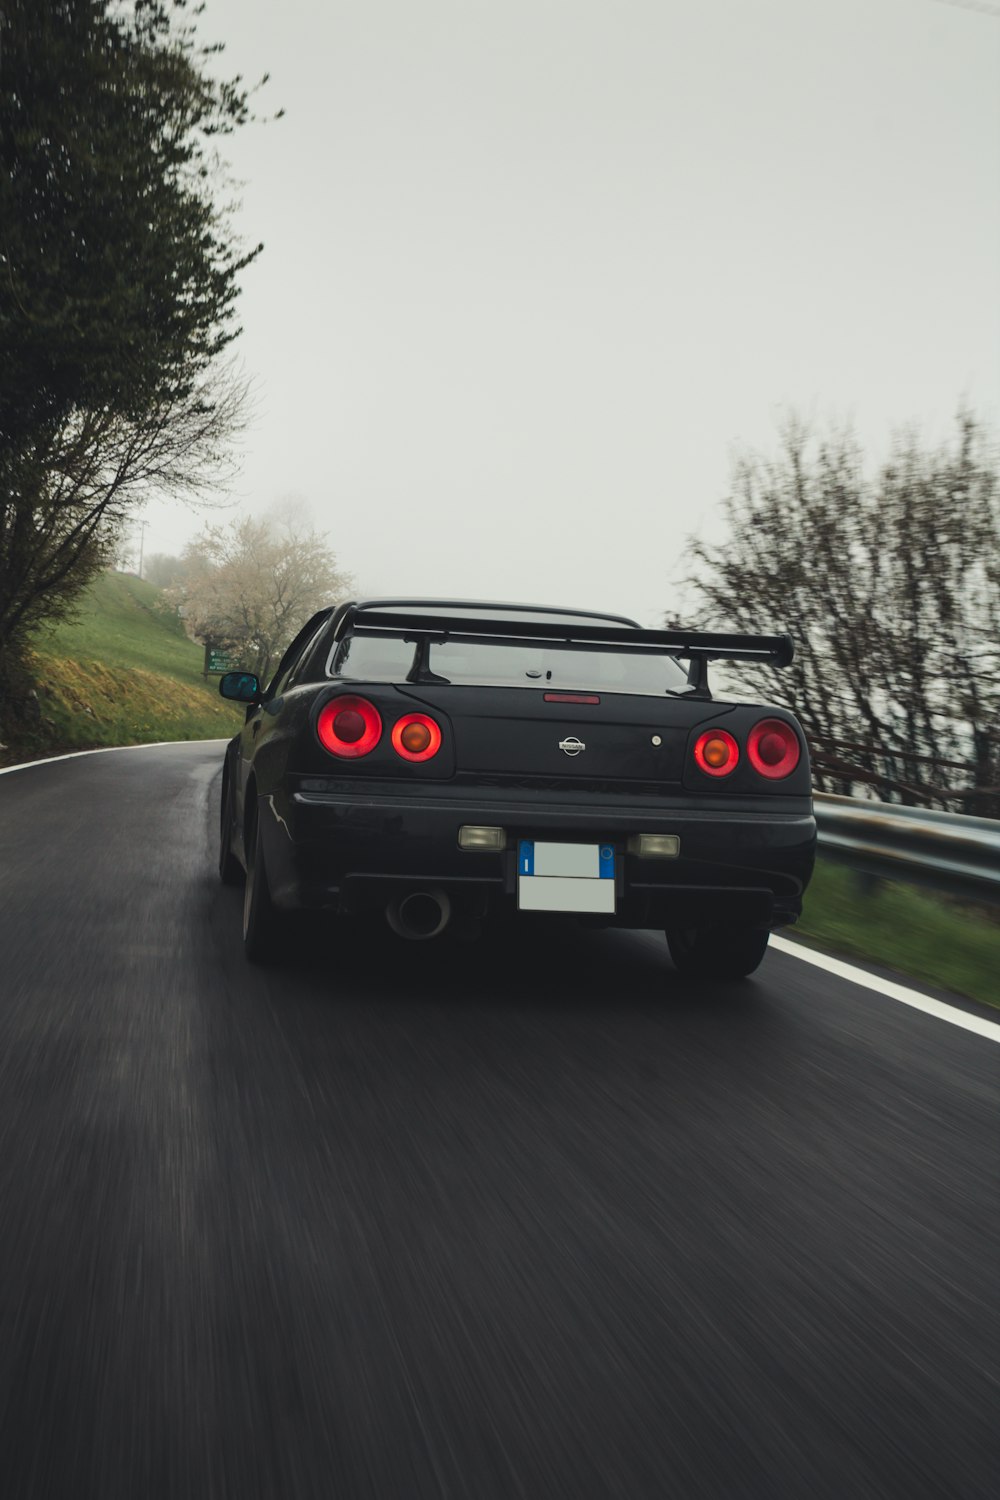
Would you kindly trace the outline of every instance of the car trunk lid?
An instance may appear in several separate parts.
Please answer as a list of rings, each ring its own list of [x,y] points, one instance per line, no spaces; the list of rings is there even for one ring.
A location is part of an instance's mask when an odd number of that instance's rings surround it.
[[[422,684],[408,687],[405,694],[428,709],[447,715],[454,733],[457,765],[463,774],[504,778],[538,777],[570,784],[582,780],[627,785],[638,782],[677,785],[682,780],[685,751],[691,728],[717,709],[704,701],[666,696],[609,693],[568,695],[531,688],[481,688],[469,685]],[[593,701],[568,702],[568,697]]]

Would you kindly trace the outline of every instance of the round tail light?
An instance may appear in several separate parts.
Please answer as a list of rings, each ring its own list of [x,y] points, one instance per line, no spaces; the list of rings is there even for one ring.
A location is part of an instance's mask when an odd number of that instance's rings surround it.
[[[369,754],[379,742],[382,732],[382,720],[375,706],[367,700],[360,697],[345,695],[330,700],[320,711],[316,727],[317,735],[324,749],[342,758],[357,758]]]
[[[757,773],[769,779],[782,779],[791,774],[799,763],[801,752],[798,736],[790,724],[780,719],[767,719],[756,724],[751,731],[747,743],[748,758]]]
[[[701,734],[694,745],[694,758],[699,768],[708,775],[715,777],[728,776],[736,767],[739,760],[739,748],[735,739],[726,731],[719,729],[712,729]]]
[[[406,760],[412,762],[422,762],[430,759],[439,751],[442,741],[442,733],[437,723],[424,713],[411,713],[398,720],[392,730],[391,741],[396,753]]]

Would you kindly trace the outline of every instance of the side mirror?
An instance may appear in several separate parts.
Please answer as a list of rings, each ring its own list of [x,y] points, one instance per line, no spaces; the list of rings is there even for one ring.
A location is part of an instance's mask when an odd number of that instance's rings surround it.
[[[225,698],[243,703],[256,704],[260,699],[260,683],[256,675],[249,673],[232,671],[222,674],[219,683],[219,692]]]

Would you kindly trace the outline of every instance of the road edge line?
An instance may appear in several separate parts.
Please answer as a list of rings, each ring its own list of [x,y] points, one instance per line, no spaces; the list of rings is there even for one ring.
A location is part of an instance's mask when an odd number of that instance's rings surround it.
[[[177,745],[188,745],[199,744],[204,745],[227,744],[232,737],[228,736],[215,739],[156,742],[145,742],[129,745],[96,747],[86,750],[44,757],[6,767],[0,767],[0,776],[25,769],[95,754],[129,750],[160,748]]]
[[[843,960],[833,957],[795,941],[772,934],[769,946],[776,951],[798,958],[838,977],[960,1028],[1000,1044],[1000,1023],[993,1022],[913,990],[902,984],[880,977]]]

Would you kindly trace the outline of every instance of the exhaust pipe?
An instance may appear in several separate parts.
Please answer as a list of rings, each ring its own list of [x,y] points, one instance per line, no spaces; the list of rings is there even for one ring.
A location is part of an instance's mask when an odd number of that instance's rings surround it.
[[[447,925],[451,917],[451,905],[448,895],[438,887],[413,892],[389,902],[386,908],[386,916],[389,926],[398,936],[410,940],[425,940],[438,936]]]

